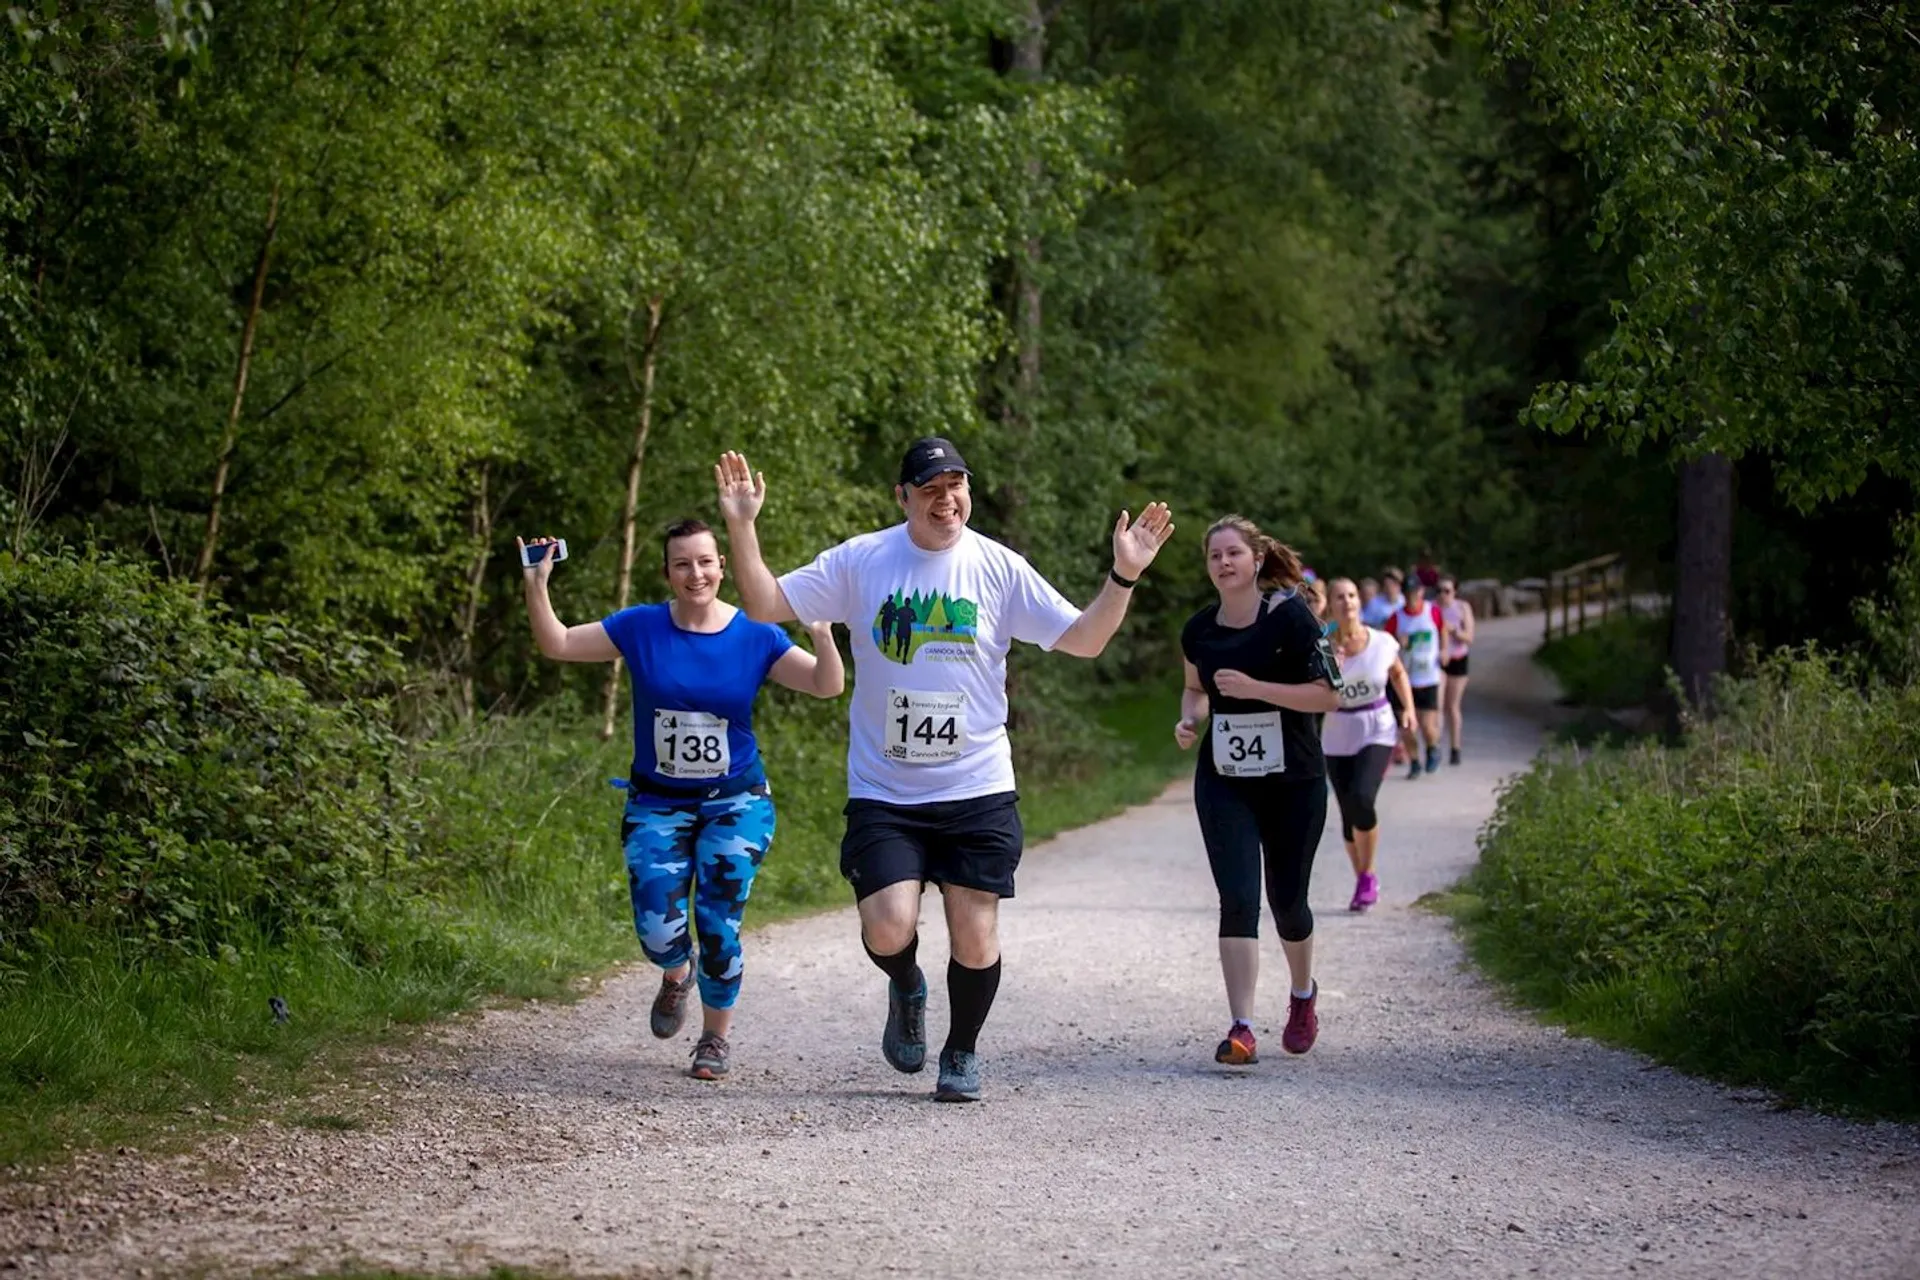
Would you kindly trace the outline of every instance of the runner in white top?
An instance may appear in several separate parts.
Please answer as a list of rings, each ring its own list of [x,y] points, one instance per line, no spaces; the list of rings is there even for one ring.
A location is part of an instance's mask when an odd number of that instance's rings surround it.
[[[1469,654],[1475,627],[1474,613],[1470,604],[1458,595],[1457,582],[1452,576],[1443,576],[1438,583],[1438,606],[1443,624],[1445,660],[1442,669],[1445,679],[1442,701],[1443,718],[1450,744],[1449,764],[1458,765],[1461,761],[1464,695],[1469,681]]]
[[[1437,607],[1425,601],[1424,586],[1417,577],[1405,582],[1405,605],[1388,618],[1385,629],[1397,639],[1410,683],[1420,736],[1425,742],[1424,772],[1436,772],[1439,765],[1439,724],[1443,677],[1441,651],[1443,624]],[[1411,734],[1405,734],[1402,740],[1412,758],[1408,778],[1418,778],[1423,770],[1419,741]]]
[[[1367,910],[1378,901],[1378,880],[1375,868],[1378,839],[1377,799],[1399,731],[1413,729],[1412,695],[1397,641],[1388,633],[1368,627],[1360,621],[1360,592],[1350,578],[1330,583],[1329,613],[1336,626],[1332,645],[1341,672],[1341,707],[1327,717],[1322,732],[1322,747],[1330,780],[1341,815],[1346,849],[1356,875],[1356,888],[1348,909],[1358,912]],[[1401,709],[1397,714],[1389,705],[1388,690],[1397,690]]]
[[[850,716],[847,822],[840,868],[855,890],[867,954],[891,980],[882,1054],[897,1070],[917,1073],[924,1064],[925,979],[916,961],[920,897],[929,880],[942,888],[952,957],[947,976],[953,1022],[940,1058],[936,1099],[967,1102],[980,1096],[976,1040],[999,985],[998,904],[1012,893],[1023,842],[1006,723],[1006,654],[1015,639],[1088,659],[1101,653],[1124,619],[1133,584],[1174,530],[1166,505],[1151,503],[1135,521],[1122,511],[1111,536],[1115,564],[1094,603],[1078,611],[1015,552],[966,528],[971,513],[970,472],[951,441],[925,437],[907,449],[895,493],[906,522],[832,547],[806,566],[776,579],[762,559],[755,522],[767,495],[765,481],[739,453],[724,454],[715,470],[721,508],[729,529],[736,582],[749,617],[763,621],[841,621],[850,627],[856,678]]]

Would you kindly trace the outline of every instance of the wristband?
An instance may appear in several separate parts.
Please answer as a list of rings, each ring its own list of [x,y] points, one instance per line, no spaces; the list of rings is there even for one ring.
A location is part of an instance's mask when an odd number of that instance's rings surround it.
[[[1109,578],[1113,583],[1123,588],[1130,589],[1134,588],[1138,582],[1138,578],[1130,579],[1119,574],[1115,568],[1109,568]]]

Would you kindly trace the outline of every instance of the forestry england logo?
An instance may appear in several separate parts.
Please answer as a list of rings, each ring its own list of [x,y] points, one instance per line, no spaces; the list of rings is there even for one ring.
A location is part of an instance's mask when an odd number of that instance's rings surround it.
[[[873,640],[881,655],[904,666],[911,663],[916,653],[926,650],[928,659],[968,661],[977,642],[978,604],[938,592],[923,594],[897,590],[880,603],[873,625]]]

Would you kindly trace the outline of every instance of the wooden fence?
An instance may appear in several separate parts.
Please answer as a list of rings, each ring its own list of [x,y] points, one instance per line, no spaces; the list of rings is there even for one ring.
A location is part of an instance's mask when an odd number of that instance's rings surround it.
[[[1631,617],[1633,611],[1632,597],[1628,587],[1626,561],[1620,553],[1610,553],[1555,570],[1546,579],[1542,595],[1546,641],[1578,633],[1591,624],[1604,623],[1617,608]],[[1598,611],[1590,610],[1588,606],[1598,602]],[[1556,608],[1559,620],[1556,633]]]

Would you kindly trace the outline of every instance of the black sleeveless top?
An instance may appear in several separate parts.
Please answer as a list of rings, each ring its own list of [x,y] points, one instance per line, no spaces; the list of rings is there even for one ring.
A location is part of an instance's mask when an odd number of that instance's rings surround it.
[[[1327,683],[1337,689],[1341,684],[1338,665],[1318,618],[1296,593],[1265,599],[1253,624],[1239,628],[1223,627],[1217,620],[1217,605],[1208,605],[1188,620],[1180,639],[1184,657],[1196,667],[1213,713],[1262,713],[1277,710],[1270,703],[1222,696],[1213,680],[1219,670],[1237,670],[1253,679],[1277,684]],[[1279,707],[1285,771],[1245,782],[1324,779],[1325,765],[1320,743],[1321,715]],[[1198,768],[1213,771],[1212,733],[1202,732]]]

